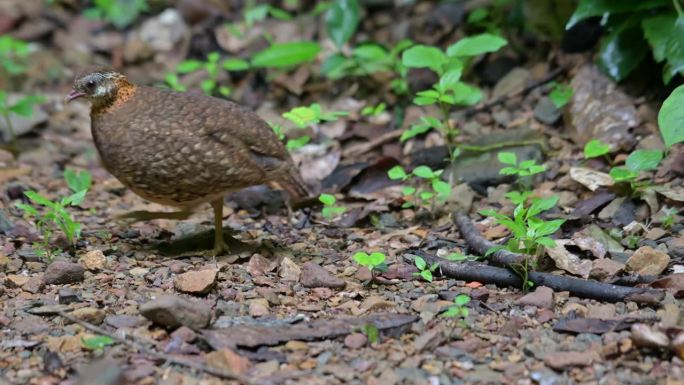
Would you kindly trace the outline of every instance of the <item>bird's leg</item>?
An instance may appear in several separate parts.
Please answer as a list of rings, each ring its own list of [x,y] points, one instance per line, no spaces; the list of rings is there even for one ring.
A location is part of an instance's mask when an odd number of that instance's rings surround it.
[[[214,212],[214,227],[215,234],[214,247],[213,252],[215,256],[221,254],[230,252],[229,247],[225,241],[223,235],[223,221],[222,217],[223,209],[223,197],[220,198],[211,202]]]
[[[192,211],[188,210],[177,211],[173,212],[154,212],[142,210],[143,211],[134,211],[123,214],[116,216],[116,219],[125,219],[130,220],[134,223],[135,222],[152,220],[157,219],[165,219],[182,220],[186,219],[192,215]]]

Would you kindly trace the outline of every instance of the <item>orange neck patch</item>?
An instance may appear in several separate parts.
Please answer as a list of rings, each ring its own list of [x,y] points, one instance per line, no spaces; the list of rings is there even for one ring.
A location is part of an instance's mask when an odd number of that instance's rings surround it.
[[[99,103],[94,102],[92,106],[91,115],[100,115],[113,112],[124,104],[135,94],[137,88],[133,83],[128,82],[126,78],[122,76],[122,77],[116,80],[116,93],[111,97],[103,100]]]

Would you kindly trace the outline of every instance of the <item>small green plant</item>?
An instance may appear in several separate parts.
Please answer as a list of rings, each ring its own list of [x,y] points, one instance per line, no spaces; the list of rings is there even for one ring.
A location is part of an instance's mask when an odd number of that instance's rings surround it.
[[[379,341],[379,337],[380,335],[379,330],[374,324],[368,323],[364,324],[360,331],[366,336],[368,340],[371,344],[375,343]]]
[[[15,139],[15,134],[10,117],[12,113],[23,117],[28,117],[32,116],[34,106],[44,102],[45,99],[41,96],[25,96],[10,105],[8,98],[8,94],[4,91],[0,90],[0,114],[3,118],[8,130],[9,138],[8,142],[13,142]]]
[[[369,105],[365,107],[361,110],[361,115],[364,116],[370,116],[374,117],[378,116],[384,112],[386,108],[386,104],[383,102],[375,106]]]
[[[257,53],[251,58],[250,65],[253,68],[262,68],[285,69],[307,62],[314,60],[322,48],[315,42],[300,41],[302,42],[296,42],[276,43],[265,49]]]
[[[72,190],[71,194],[58,200],[53,201],[34,191],[25,191],[25,195],[33,204],[44,207],[43,214],[31,205],[20,203],[16,205],[27,215],[34,218],[37,229],[41,234],[42,240],[34,245],[37,254],[50,259],[54,253],[60,250],[51,250],[50,243],[55,230],[61,231],[72,247],[80,236],[82,225],[74,220],[67,208],[71,206],[76,206],[83,202],[93,179],[87,171],[77,172],[67,169],[64,176],[68,186]]]
[[[609,173],[616,183],[625,183],[629,185],[631,194],[639,196],[643,193],[645,189],[651,185],[650,180],[639,180],[641,173],[645,171],[656,170],[663,157],[663,153],[659,150],[635,150],[627,158],[624,166],[613,167]]]
[[[448,308],[445,312],[441,314],[442,317],[455,318],[466,318],[469,314],[469,310],[466,306],[471,300],[470,296],[463,294],[459,294],[453,299],[454,304]]]
[[[504,164],[509,165],[500,170],[500,174],[505,175],[515,175],[519,177],[525,177],[535,175],[544,172],[547,168],[543,165],[538,165],[535,160],[526,160],[518,163],[517,155],[512,152],[499,152],[497,155],[499,161]]]
[[[219,71],[222,69],[229,71],[241,71],[249,68],[249,63],[243,59],[231,58],[221,60],[220,53],[216,52],[212,52],[207,55],[207,61],[193,60],[186,60],[180,63],[176,68],[176,72],[182,74],[186,74],[201,70],[207,71],[207,78],[200,83],[200,87],[206,95],[213,95],[218,94],[226,97],[231,94],[231,89],[227,86],[218,84]],[[186,91],[186,87],[180,83],[179,76],[175,73],[168,73],[165,80],[170,87],[177,91]]]
[[[546,221],[538,217],[539,214],[552,208],[557,204],[559,197],[553,196],[546,198],[533,198],[528,208],[524,202],[519,203],[516,207],[511,217],[494,210],[485,210],[479,211],[482,215],[495,218],[497,223],[504,226],[511,231],[512,237],[505,246],[501,245],[492,248],[487,251],[485,257],[501,249],[507,249],[512,252],[521,253],[533,256],[539,256],[544,247],[555,247],[555,242],[549,236],[558,231],[565,220],[561,219]]]
[[[266,19],[266,17],[270,15],[272,17],[276,19],[283,20],[291,20],[292,16],[286,11],[282,9],[266,4],[259,4],[261,5],[250,6],[246,7],[243,13],[245,26],[250,29],[255,23]]]
[[[439,267],[439,263],[435,263],[430,266],[429,267],[427,263],[421,256],[416,256],[414,262],[415,266],[417,267],[419,271],[413,274],[416,276],[419,276],[429,282],[433,282],[433,272]]]
[[[610,145],[604,143],[598,139],[593,139],[585,144],[584,149],[584,158],[589,159],[607,155],[610,151]]]
[[[428,208],[433,211],[437,203],[443,204],[447,200],[451,193],[451,185],[441,179],[442,170],[433,170],[427,166],[422,165],[417,167],[409,174],[399,164],[388,170],[388,177],[393,180],[408,181],[413,185],[405,186],[402,191],[405,201],[401,208],[409,208],[419,206]]]
[[[497,51],[507,44],[506,40],[496,35],[486,33],[464,38],[447,48],[446,53],[437,47],[422,45],[415,45],[402,52],[402,62],[405,67],[412,68],[427,68],[439,75],[439,80],[431,89],[419,91],[413,101],[416,105],[437,105],[441,112],[441,119],[422,119],[418,127],[411,127],[408,134],[402,136],[403,141],[436,128],[443,136],[449,152],[449,157],[452,162],[461,154],[458,145],[459,129],[453,125],[450,119],[450,111],[453,106],[467,106],[477,104],[482,98],[483,94],[479,88],[461,81],[461,77],[471,58],[485,53]]]
[[[294,128],[302,130],[308,127],[313,129],[319,124],[323,122],[330,122],[338,120],[340,117],[348,115],[348,112],[336,111],[324,112],[321,106],[317,103],[314,103],[309,106],[304,106],[296,107],[287,112],[283,113],[282,116],[293,124]],[[290,151],[300,148],[307,144],[311,139],[307,134],[293,139],[288,139],[286,143],[286,148]],[[285,140],[285,131],[283,127],[277,124],[269,123],[276,134],[281,140]]]
[[[684,112],[682,107],[684,104],[684,85],[680,85],[666,98],[658,114],[658,125],[666,148],[669,149],[676,143],[684,142],[684,126],[681,121],[684,121]],[[679,23],[684,29],[684,15]]]
[[[327,219],[331,219],[340,216],[346,212],[346,208],[342,206],[335,206],[336,200],[335,195],[327,194],[322,194],[319,196],[319,200],[324,206],[322,212],[323,217]]]
[[[94,7],[87,9],[84,13],[86,17],[104,20],[111,23],[117,28],[122,29],[132,24],[139,16],[143,12],[148,10],[149,8],[146,0],[93,0]]]
[[[573,89],[569,85],[553,82],[552,85],[552,89],[549,94],[549,98],[556,108],[563,108],[571,100],[573,93]]]
[[[371,278],[370,282],[374,281],[377,273],[379,272],[383,272],[387,270],[386,257],[384,253],[378,252],[374,252],[370,254],[363,252],[358,252],[353,255],[353,259],[360,265],[366,267],[370,270],[371,274]]]
[[[89,337],[81,337],[81,342],[83,347],[89,350],[101,351],[107,346],[112,345],[115,341],[111,337],[99,335]]]
[[[22,74],[27,70],[25,64],[30,52],[28,43],[22,40],[16,39],[8,35],[2,35],[0,38],[0,70],[4,71],[10,76]]]

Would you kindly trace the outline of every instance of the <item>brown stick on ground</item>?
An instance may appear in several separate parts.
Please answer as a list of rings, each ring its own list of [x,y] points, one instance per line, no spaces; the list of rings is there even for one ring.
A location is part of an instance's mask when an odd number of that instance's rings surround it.
[[[572,294],[580,297],[612,302],[630,300],[638,303],[647,304],[659,303],[665,295],[664,291],[650,288],[636,288],[616,285],[590,280],[538,272],[528,272],[528,279],[538,286],[547,286],[556,291],[568,291]],[[504,266],[509,269],[500,268],[478,263],[454,263],[431,255],[420,255],[430,264],[439,263],[441,274],[453,278],[465,280],[474,280],[485,283],[492,283],[505,286],[521,287],[523,282],[520,277],[510,270],[525,257],[515,253],[499,251],[490,257],[493,262]],[[465,212],[454,212],[453,218],[463,237],[475,253],[482,255],[496,244],[483,238]]]
[[[55,313],[67,320],[77,324],[92,332],[108,337],[118,342],[138,350],[144,354],[164,361],[171,364],[175,364],[192,368],[201,372],[207,373],[223,379],[236,381],[244,385],[271,385],[271,382],[253,380],[241,375],[239,375],[223,369],[212,367],[199,363],[155,351],[138,342],[127,339],[108,332],[104,329],[85,321],[79,319],[63,311],[59,311]]]

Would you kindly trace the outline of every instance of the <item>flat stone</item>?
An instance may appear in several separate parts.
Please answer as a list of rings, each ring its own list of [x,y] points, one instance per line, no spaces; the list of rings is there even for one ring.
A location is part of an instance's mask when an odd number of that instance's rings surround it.
[[[552,369],[561,370],[571,367],[581,366],[580,367],[591,365],[594,357],[586,352],[570,351],[567,352],[559,351],[557,352],[551,352],[544,357],[544,363]]]
[[[279,276],[283,281],[289,281],[294,282],[298,282],[301,274],[301,270],[297,264],[287,257],[285,257],[282,261],[280,265]]]
[[[553,103],[548,97],[542,97],[537,103],[533,111],[534,116],[537,120],[541,122],[549,125],[553,125],[558,122],[561,116],[561,112]]]
[[[68,304],[76,302],[80,302],[80,298],[79,297],[73,289],[69,287],[61,287],[58,292],[58,300],[59,304]]]
[[[5,281],[5,285],[9,288],[20,288],[29,281],[30,277],[28,276],[21,275],[15,274],[8,274]]]
[[[129,270],[129,274],[134,277],[142,277],[149,273],[149,269],[140,267],[136,267]]]
[[[254,254],[250,259],[247,265],[246,269],[249,274],[253,276],[261,276],[270,271],[274,269],[275,265],[272,261],[266,258],[259,254]]]
[[[366,345],[368,341],[367,336],[361,333],[353,333],[346,336],[344,340],[345,346],[351,349],[358,349]]]
[[[174,279],[174,285],[177,290],[184,293],[200,295],[209,293],[215,286],[217,279],[217,270],[211,269],[206,269],[204,270],[187,272],[179,275]]]
[[[235,374],[241,375],[247,372],[251,365],[250,360],[242,356],[241,356],[229,349],[223,349],[211,352],[206,355],[207,365],[218,368],[225,369]]]
[[[45,288],[45,284],[41,273],[30,278],[22,287],[23,290],[31,293],[36,294],[40,292]]]
[[[142,317],[130,315],[122,314],[120,315],[110,315],[106,316],[104,321],[106,324],[116,328],[134,328],[140,325],[146,321]]]
[[[90,307],[76,309],[69,314],[80,320],[96,325],[100,325],[104,321],[106,313],[101,309]]]
[[[529,293],[522,297],[515,302],[520,305],[535,306],[539,308],[553,309],[553,290],[547,287],[543,286],[538,286],[534,292]]]
[[[655,249],[649,246],[644,246],[636,250],[632,256],[626,261],[627,268],[641,275],[659,275],[666,269],[670,261],[669,255],[661,251]]]
[[[302,265],[300,282],[304,287],[313,288],[323,287],[327,288],[342,289],[346,286],[346,282],[333,275],[324,268],[317,264],[312,262],[308,262]]]
[[[493,90],[492,97],[496,98],[500,96],[507,95],[522,90],[532,78],[531,72],[525,68],[519,67],[514,68],[498,81]]]
[[[183,325],[195,330],[203,328],[207,326],[211,320],[212,314],[211,309],[204,303],[197,301],[191,301],[182,297],[173,295],[163,295],[140,306],[139,310],[141,315],[156,324],[170,328],[176,328]]]
[[[259,317],[267,315],[270,311],[270,307],[268,301],[264,298],[257,298],[249,301],[249,312],[250,316],[255,317]]]
[[[592,264],[592,269],[590,273],[590,277],[598,280],[603,281],[610,279],[613,277],[625,268],[625,264],[613,260],[609,258],[601,258],[593,261]]]
[[[77,263],[62,261],[55,261],[48,266],[43,277],[44,282],[47,284],[67,284],[79,282],[83,280],[85,271],[84,267]]]
[[[193,341],[197,338],[197,334],[191,329],[185,326],[182,326],[177,329],[171,333],[171,337],[176,339],[180,339],[182,341],[187,343],[191,343]]]
[[[101,250],[91,250],[79,258],[79,263],[86,269],[90,271],[96,271],[103,270],[105,266],[106,262],[106,258]]]

